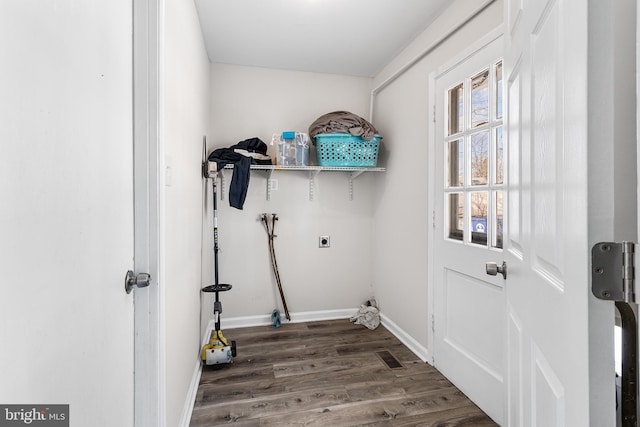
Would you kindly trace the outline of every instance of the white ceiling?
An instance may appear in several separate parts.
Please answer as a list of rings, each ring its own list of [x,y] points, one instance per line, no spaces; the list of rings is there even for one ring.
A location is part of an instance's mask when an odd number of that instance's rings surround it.
[[[451,0],[195,0],[210,62],[349,75],[373,77],[436,18]]]

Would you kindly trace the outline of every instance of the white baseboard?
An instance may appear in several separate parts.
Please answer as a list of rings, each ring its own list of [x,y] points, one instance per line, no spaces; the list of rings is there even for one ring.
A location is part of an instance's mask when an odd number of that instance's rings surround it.
[[[199,383],[202,371],[202,364],[199,356],[198,357],[192,377],[192,379],[189,387],[184,406],[179,426],[183,427],[189,427],[193,411],[199,385]]]
[[[282,324],[291,323],[297,323],[315,321],[350,318],[358,312],[358,308],[350,309],[328,310],[290,313],[291,321],[287,320],[283,312],[280,313]],[[227,318],[221,319],[221,326],[223,329],[232,328],[237,328],[268,325],[272,323],[270,314],[266,315]],[[209,334],[213,327],[213,320],[211,320],[209,326]]]
[[[395,336],[417,356],[424,362],[432,364],[432,358],[428,349],[422,345],[409,335],[390,319],[381,312],[381,324]]]
[[[199,353],[198,356],[190,385],[188,390],[179,426],[182,427],[189,427],[194,407],[202,371],[202,363]],[[202,339],[201,348],[208,343],[214,326],[213,321],[210,321]]]

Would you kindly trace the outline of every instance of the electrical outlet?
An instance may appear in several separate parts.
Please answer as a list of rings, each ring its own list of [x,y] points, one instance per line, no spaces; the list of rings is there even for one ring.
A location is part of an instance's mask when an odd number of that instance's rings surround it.
[[[272,191],[277,191],[279,187],[279,184],[277,179],[269,179],[269,189]]]
[[[325,235],[323,236],[319,236],[319,247],[322,248],[329,248],[330,246],[330,236]]]

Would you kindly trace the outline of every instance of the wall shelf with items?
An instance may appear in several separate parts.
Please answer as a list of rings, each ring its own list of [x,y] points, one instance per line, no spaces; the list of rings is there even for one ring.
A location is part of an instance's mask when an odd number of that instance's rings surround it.
[[[270,180],[271,176],[274,171],[281,172],[300,171],[308,173],[309,185],[309,200],[314,201],[315,181],[317,176],[322,172],[343,172],[348,174],[349,199],[353,201],[353,182],[357,177],[366,172],[383,172],[387,169],[383,167],[345,167],[323,166],[302,166],[270,165],[251,165],[251,170],[258,170],[265,171],[267,176],[266,183],[266,200],[269,201],[271,196],[271,191]],[[225,179],[224,172],[220,174],[222,188],[221,197],[225,192]],[[233,164],[226,165],[224,169],[233,169]]]

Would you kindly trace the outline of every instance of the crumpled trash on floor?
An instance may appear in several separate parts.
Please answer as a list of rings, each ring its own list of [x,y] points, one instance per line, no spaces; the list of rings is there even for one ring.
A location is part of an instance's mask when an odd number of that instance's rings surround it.
[[[371,330],[375,329],[380,325],[380,320],[379,311],[377,307],[377,303],[374,298],[370,298],[366,303],[361,305],[356,315],[350,318],[350,321],[364,326]]]

